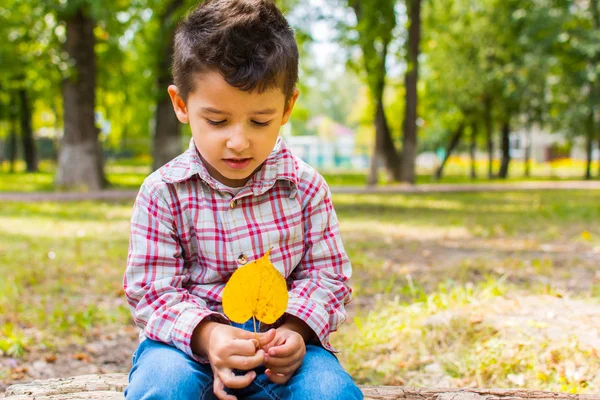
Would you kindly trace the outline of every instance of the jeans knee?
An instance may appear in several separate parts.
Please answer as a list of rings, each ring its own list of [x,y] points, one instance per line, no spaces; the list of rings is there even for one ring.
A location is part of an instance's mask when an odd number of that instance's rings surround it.
[[[345,372],[341,374],[327,373],[320,373],[318,379],[311,385],[306,388],[310,394],[306,396],[307,399],[324,400],[322,399],[335,400],[356,400],[363,399],[363,394],[350,376]]]
[[[203,390],[201,382],[194,374],[183,371],[163,371],[163,374],[151,374],[152,378],[148,379],[150,375],[140,374],[133,374],[130,383],[125,392],[125,398],[135,400],[169,400],[192,399],[196,400],[200,398]]]
[[[208,385],[212,385],[212,378],[204,372],[200,366],[196,364],[183,353],[176,349],[166,345],[155,342],[148,342],[143,345],[141,353],[137,356],[129,377],[129,385],[126,389],[125,394],[126,399],[142,400],[157,399],[163,400],[188,399],[198,400]]]

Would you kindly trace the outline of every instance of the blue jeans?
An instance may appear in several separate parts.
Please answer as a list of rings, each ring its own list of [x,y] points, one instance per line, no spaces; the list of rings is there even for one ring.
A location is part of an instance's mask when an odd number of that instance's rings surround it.
[[[209,364],[200,364],[178,349],[163,343],[146,339],[139,346],[133,356],[133,366],[129,376],[129,385],[125,391],[125,399],[196,400],[216,400],[213,390],[213,374]],[[353,380],[344,370],[335,356],[320,346],[307,345],[305,357],[301,366],[286,384],[281,385],[271,382],[264,373],[265,367],[256,368],[256,377],[248,387],[241,389],[227,389],[227,392],[240,399],[256,400],[260,399],[269,400],[344,400],[363,399],[362,393]],[[253,332],[253,322],[251,320],[244,324],[233,324],[236,326]]]

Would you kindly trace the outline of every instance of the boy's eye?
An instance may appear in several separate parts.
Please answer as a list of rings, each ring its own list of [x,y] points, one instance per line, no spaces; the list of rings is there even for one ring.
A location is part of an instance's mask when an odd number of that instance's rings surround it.
[[[206,119],[206,122],[211,125],[221,125],[226,122],[226,120],[216,121],[208,119]]]
[[[270,125],[271,121],[261,122],[252,120],[252,123],[256,125],[257,126],[265,127],[269,125]]]

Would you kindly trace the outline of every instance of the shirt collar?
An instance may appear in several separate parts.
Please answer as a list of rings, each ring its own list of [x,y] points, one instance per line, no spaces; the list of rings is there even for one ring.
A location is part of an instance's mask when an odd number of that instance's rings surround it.
[[[279,180],[284,180],[289,182],[294,196],[297,189],[298,181],[295,162],[292,153],[287,147],[283,138],[279,136],[275,145],[272,151],[268,157],[263,163],[261,169],[254,174],[244,186],[249,187],[254,195],[258,195],[262,194],[268,190]],[[214,190],[223,191],[226,187],[210,175],[199,155],[192,137],[189,147],[183,154],[167,164],[162,169],[162,180],[167,183],[179,183],[189,179],[196,175],[210,187]]]

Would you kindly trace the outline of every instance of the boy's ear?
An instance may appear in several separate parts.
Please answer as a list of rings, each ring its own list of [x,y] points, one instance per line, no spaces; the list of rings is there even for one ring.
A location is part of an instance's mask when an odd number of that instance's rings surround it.
[[[298,89],[296,87],[291,97],[288,101],[285,108],[283,116],[281,125],[285,125],[288,122],[295,104],[297,100],[300,93]]]
[[[175,113],[178,119],[181,123],[185,124],[189,122],[189,118],[186,105],[184,101],[180,95],[179,89],[174,85],[170,85],[168,88],[168,92],[172,102]]]

